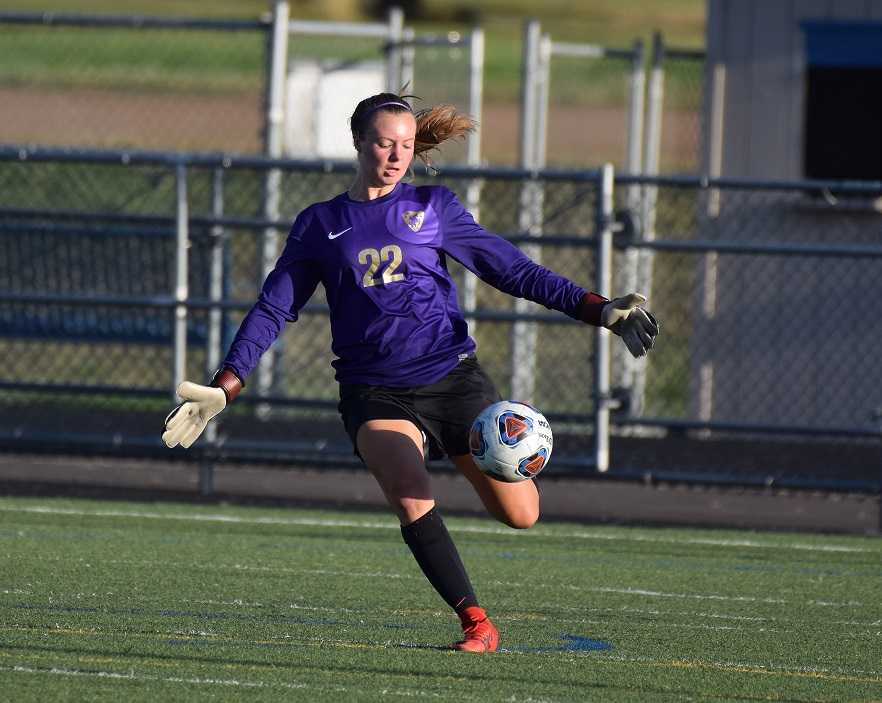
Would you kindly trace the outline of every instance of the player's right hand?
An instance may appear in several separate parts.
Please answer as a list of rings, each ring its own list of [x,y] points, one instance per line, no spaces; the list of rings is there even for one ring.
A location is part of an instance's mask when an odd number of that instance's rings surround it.
[[[656,337],[659,333],[659,324],[653,315],[639,306],[646,302],[646,298],[638,293],[631,293],[625,296],[613,299],[602,308],[601,319],[603,326],[620,336],[631,354],[636,358],[642,357],[652,348]]]
[[[225,392],[220,388],[201,385],[186,381],[177,388],[177,395],[184,401],[169,413],[165,420],[162,440],[170,449],[180,444],[183,448],[189,448],[201,434],[209,421],[226,407],[227,402]]]

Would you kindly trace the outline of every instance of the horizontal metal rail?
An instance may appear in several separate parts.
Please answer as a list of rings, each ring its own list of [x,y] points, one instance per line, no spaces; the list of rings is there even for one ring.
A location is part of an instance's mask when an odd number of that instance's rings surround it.
[[[11,208],[0,208],[0,218],[14,222],[0,223],[0,227],[11,229],[21,226],[16,220],[50,220],[51,222],[34,225],[42,228],[53,227],[55,222],[64,221],[93,222],[125,225],[134,224],[153,225],[159,227],[171,227],[173,235],[177,219],[172,215],[150,215],[89,212],[21,209]],[[208,228],[217,226],[238,229],[253,229],[262,231],[268,228],[287,230],[291,227],[291,220],[275,221],[257,217],[215,216],[194,215],[188,218],[188,222],[191,227]]]
[[[116,386],[100,385],[16,382],[0,381],[0,390],[7,392],[19,392],[31,394],[46,394],[54,397],[67,395],[74,396],[115,396],[168,399],[169,395],[168,389],[142,388],[130,386]],[[298,407],[318,409],[337,409],[338,400],[322,399],[296,398],[272,395],[266,396],[244,395],[236,401],[237,406],[261,403],[289,407]]]
[[[629,248],[680,253],[702,253],[713,252],[735,255],[763,255],[829,258],[882,258],[882,247],[873,245],[821,244],[796,244],[784,242],[749,243],[724,240],[636,240],[616,238],[613,245],[620,250]],[[88,222],[103,222],[124,225],[124,229],[103,229],[52,223],[0,222],[0,235],[7,234],[12,235],[24,232],[96,236],[110,236],[175,237],[174,217],[111,215],[86,213],[39,211],[13,211],[0,209],[0,218],[15,219],[81,220]],[[259,218],[195,216],[187,220],[196,231],[191,231],[191,237],[211,237],[209,229],[216,226],[227,228],[260,232],[268,228],[287,231],[292,224],[287,221],[272,221]],[[538,238],[533,235],[518,233],[498,233],[512,244],[539,245],[546,247],[596,247],[597,241],[595,235],[543,235]],[[164,228],[132,227],[129,223],[154,223]]]
[[[62,293],[25,293],[0,291],[0,304],[102,307],[143,308],[174,308],[183,304],[174,297],[169,295],[146,296],[142,297],[109,295],[70,295]],[[539,313],[535,314],[484,310],[476,310],[469,313],[469,317],[490,322],[513,322],[522,320],[560,325],[575,324],[585,324],[560,313],[544,314]],[[254,305],[254,301],[209,300],[205,299],[190,298],[183,303],[184,307],[190,310],[224,310],[247,311]],[[299,315],[326,315],[330,312],[326,305],[318,304],[309,304],[299,310]],[[0,332],[1,336],[15,336],[14,333],[4,335]]]
[[[472,38],[471,34],[461,34],[458,32],[450,32],[444,35],[426,35],[389,42],[384,47],[385,50],[389,50],[407,47],[431,47],[468,48],[472,42]]]
[[[81,226],[45,223],[0,223],[0,235],[14,235],[24,233],[40,233],[82,236],[128,237],[126,236],[173,238],[176,234],[172,223],[165,229],[126,226],[122,229],[92,228]],[[191,239],[214,236],[209,230],[214,225],[243,230],[253,230],[257,233],[269,228],[287,231],[291,226],[289,222],[281,223],[266,221],[229,218],[194,218],[189,221],[191,226],[202,228],[190,232]],[[511,235],[500,234],[501,237],[514,244],[541,244],[548,247],[583,247],[590,248],[596,245],[596,240],[592,236],[566,235],[560,236],[546,235],[538,243],[534,236],[525,234]]]
[[[160,238],[174,238],[176,233],[173,225],[161,229],[152,227],[126,225],[121,229],[98,228],[81,225],[26,222],[0,222],[0,235],[41,234],[55,234],[69,236],[100,236]]]
[[[366,38],[377,38],[381,39],[388,38],[390,31],[389,23],[351,23],[331,21],[291,20],[288,24],[288,32],[292,34],[322,36],[342,36]]]
[[[664,47],[664,56],[668,59],[685,60],[702,61],[706,59],[706,52],[701,49],[673,48],[668,47]]]
[[[694,421],[644,417],[638,418],[616,417],[613,424],[624,427],[652,427],[678,431],[712,431],[737,434],[754,434],[802,437],[840,437],[852,439],[865,439],[879,441],[882,445],[882,434],[878,428],[830,427],[816,426],[778,425],[709,421]]]
[[[767,180],[732,178],[713,178],[690,175],[658,175],[619,174],[615,175],[615,185],[639,185],[696,189],[748,190],[814,192],[822,194],[826,191],[834,191],[859,195],[863,194],[872,195],[882,194],[882,181],[816,180],[793,181],[789,180]]]
[[[735,488],[789,489],[822,491],[834,493],[859,493],[876,494],[882,491],[882,481],[854,479],[829,479],[805,476],[783,476],[770,473],[748,474],[724,472],[712,469],[706,471],[681,471],[650,469],[618,469],[612,468],[607,472],[591,476],[600,480],[638,482],[644,484],[683,484]]]
[[[273,169],[330,174],[335,173],[353,174],[356,165],[354,160],[273,158],[239,154],[134,150],[128,151],[43,147],[30,145],[0,144],[0,161],[28,161],[40,163],[99,164],[135,166],[155,165],[170,167],[184,166],[196,168],[259,170],[263,171]],[[518,182],[528,179],[551,181],[593,182],[599,179],[600,172],[596,170],[564,169],[525,169],[509,167],[477,167],[450,165],[440,169],[431,169],[421,164],[414,164],[413,170],[419,176],[434,176],[438,173],[448,178],[505,180]]]
[[[550,45],[550,50],[552,55],[557,56],[580,58],[604,58],[617,59],[631,61],[636,56],[636,52],[632,50],[606,47],[600,45],[552,41]]]
[[[88,395],[105,396],[119,396],[168,399],[168,389],[141,388],[133,386],[114,386],[79,384],[40,383],[0,381],[0,390],[11,392],[22,392],[32,394],[40,394],[44,393],[54,397],[67,395],[76,396]]]
[[[813,244],[796,244],[780,242],[758,243],[746,243],[726,241],[702,240],[687,241],[657,240],[650,241],[636,240],[618,240],[615,245],[620,248],[632,248],[667,252],[690,253],[701,253],[712,252],[735,255],[759,255],[792,256],[827,258],[882,258],[882,247],[870,245],[835,245]]]
[[[161,226],[168,225],[173,227],[176,222],[174,215],[154,215],[131,213],[98,212],[67,210],[50,210],[44,209],[0,207],[0,218],[7,220],[50,220],[54,222],[71,220],[95,222],[145,224]],[[195,218],[191,218],[192,223]]]
[[[86,164],[155,165],[174,167],[181,165],[196,168],[247,169],[264,171],[272,169],[324,173],[352,173],[356,163],[351,160],[311,159],[276,159],[259,156],[219,153],[74,149],[11,144],[0,144],[0,161],[23,161]],[[696,189],[713,189],[814,192],[823,195],[826,191],[846,195],[882,195],[882,181],[818,180],[793,181],[728,178],[712,178],[688,175],[656,175],[616,174],[615,185],[639,185]],[[478,167],[450,165],[438,171],[417,163],[413,169],[419,176],[433,176],[438,173],[446,178],[481,179],[520,181],[529,180],[550,181],[599,182],[600,170],[564,169],[528,169],[509,167]]]
[[[0,25],[6,24],[57,27],[65,26],[72,27],[90,27],[136,29],[196,29],[234,31],[251,30],[268,30],[273,24],[267,16],[255,20],[144,16],[138,15],[98,15],[46,12],[39,13],[17,12],[0,12]]]

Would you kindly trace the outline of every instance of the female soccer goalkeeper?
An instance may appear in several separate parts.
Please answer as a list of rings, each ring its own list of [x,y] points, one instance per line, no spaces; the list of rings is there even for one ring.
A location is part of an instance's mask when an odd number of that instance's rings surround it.
[[[211,418],[237,397],[245,380],[288,321],[293,323],[320,281],[325,288],[329,305],[342,420],[359,457],[372,473],[400,521],[402,536],[430,583],[459,616],[465,636],[453,648],[471,652],[495,651],[499,634],[480,605],[455,546],[436,507],[424,459],[446,455],[470,482],[491,515],[513,528],[530,528],[539,517],[539,496],[534,482],[503,483],[479,472],[468,451],[468,429],[481,409],[501,398],[479,364],[444,260],[449,255],[498,290],[543,304],[589,324],[606,327],[619,334],[633,355],[642,356],[651,348],[659,328],[653,317],[638,306],[645,300],[636,293],[609,301],[534,263],[511,243],[480,228],[450,190],[440,185],[415,186],[402,182],[414,157],[474,129],[472,120],[446,105],[417,112],[400,96],[383,92],[359,102],[349,122],[359,165],[349,191],[306,208],[296,219],[279,260],[267,278],[257,302],[244,319],[222,365],[208,387],[185,381],[177,391],[184,402],[167,417],[163,439],[168,446],[191,446]]]

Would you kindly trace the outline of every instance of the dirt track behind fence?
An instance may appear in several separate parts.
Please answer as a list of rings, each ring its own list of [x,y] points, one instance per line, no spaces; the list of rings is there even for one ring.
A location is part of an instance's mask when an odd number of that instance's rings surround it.
[[[262,153],[264,119],[262,95],[258,92],[211,95],[126,92],[91,89],[0,87],[0,104],[4,105],[2,121],[3,143],[60,145],[90,148],[125,148],[159,150],[220,151],[236,153]],[[549,115],[548,164],[577,168],[594,168],[608,160],[619,164],[624,159],[628,117],[624,108],[558,104]],[[483,160],[494,165],[515,165],[518,159],[520,107],[515,103],[492,103],[484,106],[481,132]],[[680,164],[696,151],[696,115],[688,111],[670,111],[665,114],[662,163]]]

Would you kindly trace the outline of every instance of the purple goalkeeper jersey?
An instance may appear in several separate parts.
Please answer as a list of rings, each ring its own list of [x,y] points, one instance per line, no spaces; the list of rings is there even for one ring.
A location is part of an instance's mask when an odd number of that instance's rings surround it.
[[[296,219],[279,260],[265,282],[258,300],[244,319],[223,363],[244,380],[280,333],[286,321],[294,321],[320,281],[326,290],[332,331],[333,364],[338,382],[402,387],[428,385],[441,379],[457,364],[460,355],[476,349],[457,302],[456,287],[447,269],[446,256],[452,257],[491,286],[514,296],[529,299],[578,319],[578,308],[586,290],[530,260],[516,246],[480,227],[451,191],[442,186],[414,186],[400,182],[389,194],[371,201],[354,201],[344,193],[331,200],[309,206]]]

